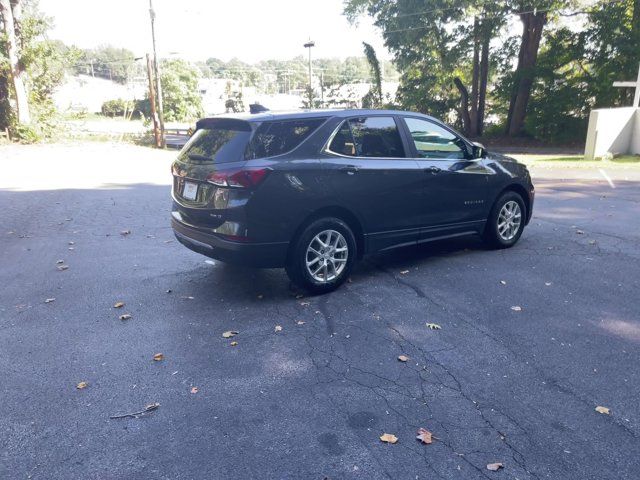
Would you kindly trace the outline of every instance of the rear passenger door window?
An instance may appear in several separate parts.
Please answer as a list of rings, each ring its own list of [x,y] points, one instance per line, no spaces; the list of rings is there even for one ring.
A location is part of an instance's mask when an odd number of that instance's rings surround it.
[[[373,117],[360,117],[347,120],[343,123],[333,138],[329,146],[331,152],[346,156],[376,158],[405,158],[405,153],[401,137],[395,119],[391,117],[377,116]]]
[[[290,152],[298,146],[316,130],[324,121],[324,119],[301,119],[299,120],[273,121],[264,121],[255,131],[247,147],[244,158],[248,160],[261,158],[272,157]]]
[[[432,122],[426,120],[408,117],[404,117],[410,136],[416,148],[418,158],[441,159],[465,159],[467,155],[466,147],[464,141],[446,129]]]

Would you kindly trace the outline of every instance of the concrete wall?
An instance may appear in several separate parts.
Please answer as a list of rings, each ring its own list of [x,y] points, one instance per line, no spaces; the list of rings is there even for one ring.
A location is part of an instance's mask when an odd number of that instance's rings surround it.
[[[602,156],[608,152],[616,154],[640,154],[640,110],[632,107],[620,108],[602,109],[594,110],[590,113],[589,124],[585,149],[585,159],[590,160]]]

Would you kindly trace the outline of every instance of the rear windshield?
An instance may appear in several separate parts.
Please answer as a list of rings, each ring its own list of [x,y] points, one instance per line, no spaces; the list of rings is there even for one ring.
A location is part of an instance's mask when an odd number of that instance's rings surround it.
[[[271,121],[263,122],[256,130],[246,150],[245,159],[253,159],[270,157],[286,153],[297,147],[323,123],[325,119],[302,119],[298,120],[278,121]]]
[[[206,162],[225,163],[243,160],[243,155],[251,134],[249,130],[239,130],[217,127],[215,128],[203,128],[196,131],[179,155],[178,159],[186,163],[201,162]]]

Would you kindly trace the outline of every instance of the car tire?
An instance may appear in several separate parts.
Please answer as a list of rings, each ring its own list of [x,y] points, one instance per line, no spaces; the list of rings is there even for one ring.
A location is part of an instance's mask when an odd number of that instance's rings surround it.
[[[522,234],[525,225],[526,215],[526,207],[522,198],[519,194],[513,191],[507,191],[500,196],[493,206],[486,224],[483,236],[485,243],[490,247],[496,249],[502,249],[512,247],[519,239]]]
[[[309,224],[294,240],[290,248],[285,269],[292,282],[312,293],[319,294],[326,293],[334,290],[347,280],[356,262],[357,256],[357,246],[354,234],[347,224],[340,219],[329,217],[316,220]]]

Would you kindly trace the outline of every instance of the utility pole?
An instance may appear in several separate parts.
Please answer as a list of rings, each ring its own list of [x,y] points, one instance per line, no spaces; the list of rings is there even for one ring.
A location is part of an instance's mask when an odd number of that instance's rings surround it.
[[[156,91],[157,97],[158,119],[161,138],[160,148],[165,148],[164,124],[163,105],[162,92],[160,78],[160,74],[156,49],[155,28],[155,12],[153,8],[152,0],[149,0],[149,9],[151,21],[151,26],[153,49]]]
[[[309,51],[308,56],[308,60],[309,90],[308,92],[309,96],[309,108],[313,108],[313,99],[312,76],[312,67],[311,52],[311,48],[315,46],[315,42],[309,39],[309,41],[303,45],[306,49],[307,47]]]
[[[154,86],[154,82],[152,61],[150,56],[147,52],[146,56],[147,68],[148,79],[149,83],[149,95],[151,111],[152,121],[153,119],[154,131],[155,143],[157,148],[162,148],[162,135],[160,129],[156,107],[156,94]]]

